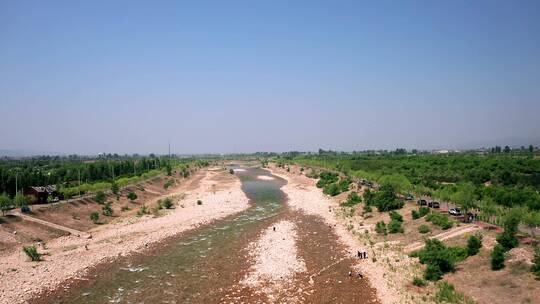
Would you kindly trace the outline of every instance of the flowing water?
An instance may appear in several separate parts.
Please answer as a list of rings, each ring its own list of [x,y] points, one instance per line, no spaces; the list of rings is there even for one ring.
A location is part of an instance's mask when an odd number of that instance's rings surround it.
[[[214,224],[188,232],[150,255],[136,257],[123,262],[126,264],[100,269],[98,277],[85,284],[54,299],[48,299],[58,303],[201,303],[206,301],[217,302],[238,279],[241,274],[238,270],[246,263],[244,255],[238,253],[245,249],[246,239],[256,237],[257,232],[283,210],[285,195],[279,188],[285,184],[284,180],[274,176],[272,180],[263,180],[255,178],[259,175],[272,176],[268,171],[256,168],[246,168],[246,171],[240,171],[236,173],[242,181],[242,188],[250,200],[251,206],[243,212],[219,221]]]
[[[261,232],[275,221],[286,218],[297,223],[299,230],[298,249],[308,268],[308,273],[302,273],[288,290],[277,298],[278,302],[287,302],[291,292],[303,303],[377,303],[374,291],[365,280],[361,281],[352,279],[346,275],[353,263],[350,259],[344,258],[343,248],[337,241],[332,229],[319,218],[292,211],[285,206],[286,196],[280,189],[286,181],[260,168],[247,168],[236,172],[242,183],[242,189],[250,200],[250,207],[245,211],[188,232],[169,240],[154,250],[101,265],[94,270],[85,280],[74,282],[71,288],[59,289],[45,297],[36,299],[35,303],[214,303],[229,302],[258,303],[267,302],[265,296],[256,290],[237,285],[249,270],[248,244],[258,238]],[[313,279],[310,275],[330,264],[334,266]],[[274,179],[257,179],[258,174],[268,176]]]

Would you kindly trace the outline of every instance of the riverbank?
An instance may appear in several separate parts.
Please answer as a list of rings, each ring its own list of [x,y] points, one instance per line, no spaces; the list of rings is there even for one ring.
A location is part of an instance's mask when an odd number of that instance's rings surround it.
[[[292,209],[300,211],[304,213],[321,217],[330,226],[338,237],[340,242],[347,248],[351,257],[355,257],[358,251],[364,251],[368,253],[368,259],[355,259],[355,269],[365,274],[371,285],[376,289],[378,299],[383,303],[409,303],[406,288],[401,282],[396,283],[394,274],[390,275],[389,271],[374,257],[380,254],[375,247],[362,241],[350,231],[349,223],[342,219],[339,215],[339,203],[323,194],[315,185],[316,180],[311,179],[304,176],[291,173],[276,167],[271,167],[270,169],[274,175],[278,176],[287,180],[288,182],[282,189],[287,195],[289,199],[288,203]],[[400,259],[402,263],[409,264],[405,255],[398,257],[388,255],[388,257]],[[402,282],[406,281],[407,274],[404,274]]]
[[[89,230],[93,238],[87,239],[71,236],[64,236],[48,242],[46,248],[38,247],[39,251],[45,254],[42,262],[30,262],[21,250],[4,256],[0,261],[0,303],[26,303],[39,294],[49,290],[70,287],[62,283],[77,278],[82,278],[88,269],[115,258],[145,251],[150,247],[168,238],[210,222],[244,210],[249,206],[248,199],[241,189],[241,184],[237,177],[221,169],[215,169],[201,171],[202,176],[195,189],[189,182],[182,184],[172,193],[152,199],[149,205],[160,199],[171,196],[175,202],[174,209],[160,210],[153,215],[135,216],[118,220]]]

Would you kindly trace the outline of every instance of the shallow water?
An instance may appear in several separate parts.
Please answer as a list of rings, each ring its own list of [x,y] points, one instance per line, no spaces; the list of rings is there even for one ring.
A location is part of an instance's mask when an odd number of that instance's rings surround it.
[[[242,182],[242,188],[250,200],[251,206],[245,211],[212,224],[187,233],[170,242],[165,246],[149,255],[140,255],[121,262],[123,266],[113,262],[110,267],[100,267],[96,277],[72,290],[66,290],[66,293],[57,293],[49,302],[58,303],[186,303],[219,302],[227,293],[234,283],[240,280],[243,272],[249,266],[246,260],[244,251],[249,240],[255,238],[274,216],[280,214],[284,207],[285,195],[279,188],[286,183],[283,179],[271,175],[268,171],[257,168],[245,168],[247,171],[235,171]],[[263,180],[256,177],[260,175],[273,176],[273,180]]]

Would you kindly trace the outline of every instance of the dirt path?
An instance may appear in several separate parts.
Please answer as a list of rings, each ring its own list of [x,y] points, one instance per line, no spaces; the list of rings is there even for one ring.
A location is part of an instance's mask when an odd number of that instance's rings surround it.
[[[38,223],[48,227],[66,232],[70,233],[72,235],[79,237],[85,238],[87,239],[91,237],[91,234],[63,226],[50,222],[29,216],[29,215],[22,214],[22,213],[16,210],[15,210],[11,212],[11,214],[19,217],[26,221],[28,221]]]
[[[473,225],[464,225],[466,226],[457,227],[448,231],[439,234],[434,236],[431,236],[430,239],[437,239],[442,241],[462,235],[466,233],[469,233],[480,229],[480,227]],[[409,245],[404,248],[404,252],[409,253],[421,249],[425,246],[425,242],[419,241]]]

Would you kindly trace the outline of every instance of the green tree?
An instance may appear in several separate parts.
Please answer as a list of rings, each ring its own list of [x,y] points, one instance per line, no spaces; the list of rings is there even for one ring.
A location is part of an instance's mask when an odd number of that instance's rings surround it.
[[[380,178],[379,182],[382,184],[387,184],[392,186],[396,193],[402,193],[405,191],[409,191],[412,189],[412,185],[410,181],[408,180],[406,176],[396,173],[390,175],[386,175]]]
[[[504,149],[504,153],[510,153],[511,152],[511,148],[509,146],[505,146]]]
[[[475,195],[474,193],[475,189],[474,185],[469,183],[468,183],[458,185],[458,189],[456,193],[452,196],[452,200],[462,209],[466,212],[470,209],[476,207],[475,200]]]
[[[21,193],[17,193],[13,201],[16,207],[23,207],[28,206],[28,199]]]
[[[3,216],[5,216],[5,214],[9,209],[12,203],[10,198],[4,193],[0,195],[0,209],[2,213]]]
[[[467,245],[467,252],[468,256],[472,256],[477,254],[479,251],[482,245],[482,241],[480,236],[472,235],[468,238]]]
[[[520,215],[516,210],[512,210],[505,218],[503,225],[504,231],[497,236],[497,241],[502,247],[505,251],[509,250],[518,246],[519,242],[516,236],[518,230],[518,226],[520,222]]]
[[[492,270],[499,270],[505,267],[504,263],[505,257],[505,249],[501,244],[497,244],[494,248],[491,254],[491,266]]]
[[[382,234],[386,235],[387,233],[387,227],[384,221],[380,221],[376,223],[376,225],[375,229],[378,234]]]

